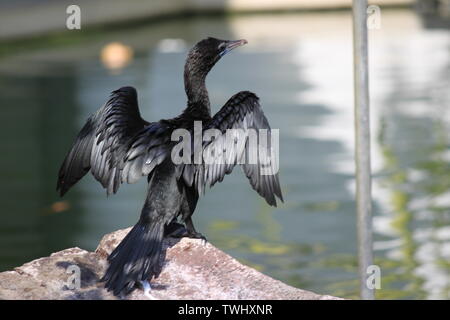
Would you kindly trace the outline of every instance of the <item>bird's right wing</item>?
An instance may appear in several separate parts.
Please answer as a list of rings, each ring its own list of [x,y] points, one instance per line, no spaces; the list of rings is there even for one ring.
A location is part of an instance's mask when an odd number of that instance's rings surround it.
[[[89,118],[77,137],[71,149],[67,155],[60,169],[57,184],[57,188],[62,196],[90,170],[93,175],[102,185],[106,189],[108,194],[116,193],[122,182],[135,183],[142,175],[147,175],[170,154],[168,147],[170,140],[170,126],[159,122],[149,123],[141,118],[138,106],[136,90],[132,87],[123,87],[112,92],[111,96],[105,105]]]
[[[251,92],[242,91],[230,98],[227,102],[203,129],[203,139],[205,140],[206,131],[210,129],[214,138],[203,142],[202,153],[204,160],[201,164],[187,164],[178,168],[178,175],[183,177],[187,185],[195,187],[199,194],[203,193],[207,185],[212,186],[218,181],[222,181],[225,176],[230,173],[237,164],[241,165],[254,190],[266,200],[269,205],[277,206],[276,197],[283,201],[278,174],[277,154],[272,153],[271,139],[272,131],[259,103],[258,97]],[[264,131],[267,135],[265,140],[268,143],[264,145],[260,133]]]

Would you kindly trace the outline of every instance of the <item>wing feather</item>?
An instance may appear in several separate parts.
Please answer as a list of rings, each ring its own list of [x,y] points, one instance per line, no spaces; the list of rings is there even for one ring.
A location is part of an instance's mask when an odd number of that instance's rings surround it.
[[[245,91],[238,93],[229,99],[227,103],[214,116],[204,129],[218,129],[222,133],[218,137],[203,144],[203,154],[210,155],[212,150],[215,150],[213,161],[198,164],[184,165],[181,176],[188,185],[194,184],[198,193],[203,194],[207,185],[211,187],[216,183],[222,181],[225,176],[230,173],[236,165],[240,163],[252,187],[256,191],[272,206],[277,206],[276,196],[283,202],[279,179],[276,159],[269,158],[273,161],[269,165],[269,174],[263,173],[262,168],[264,164],[258,151],[255,163],[251,163],[249,154],[256,151],[251,149],[255,146],[249,142],[248,131],[255,130],[259,147],[259,130],[264,129],[268,131],[267,140],[270,141],[271,128],[260,106],[258,97],[251,92]],[[233,132],[236,136],[232,139],[227,139],[227,129],[240,129]],[[266,152],[270,152],[271,145],[269,141]],[[223,152],[216,152],[219,148]]]
[[[110,98],[103,107],[90,117],[78,136],[72,148],[66,157],[61,167],[58,179],[57,188],[62,196],[89,171],[102,185],[106,189],[108,194],[116,193],[122,182],[135,183],[141,176],[150,174],[153,169],[165,159],[168,154],[170,135],[170,128],[168,124],[159,122],[149,123],[141,118],[138,105],[136,90],[132,87],[123,87],[112,92]]]

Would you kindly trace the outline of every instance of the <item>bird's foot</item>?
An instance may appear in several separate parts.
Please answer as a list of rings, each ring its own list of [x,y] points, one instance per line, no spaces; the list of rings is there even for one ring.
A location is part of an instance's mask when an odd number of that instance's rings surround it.
[[[144,295],[148,298],[152,300],[158,300],[153,296],[152,296],[150,292],[151,292],[151,286],[149,281],[147,280],[143,281],[140,281],[140,285],[141,285],[144,292]]]
[[[166,226],[165,231],[165,236],[168,237],[181,238],[186,236],[187,232],[187,231],[184,225],[180,223],[176,222],[172,222]]]
[[[204,236],[200,233],[194,230],[189,230],[189,226],[187,229],[183,224],[176,222],[172,222],[166,226],[165,232],[165,236],[170,237],[177,238],[181,238],[186,237],[194,239],[201,239],[203,245],[206,245],[208,241],[207,240],[205,236]]]
[[[208,241],[204,235],[200,233],[195,231],[191,232],[188,231],[187,236],[188,237],[194,239],[201,239],[202,241],[202,245],[206,245]]]

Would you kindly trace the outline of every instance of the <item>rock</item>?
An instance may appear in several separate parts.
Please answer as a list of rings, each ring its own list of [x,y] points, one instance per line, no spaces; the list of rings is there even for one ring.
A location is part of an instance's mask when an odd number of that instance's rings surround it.
[[[124,299],[139,300],[152,298],[157,299],[327,299],[340,299],[335,297],[317,294],[292,287],[241,264],[236,260],[210,244],[204,245],[201,240],[185,238],[181,239],[167,238],[164,242],[165,256],[164,265],[160,276],[151,282],[152,286],[151,297],[145,296],[142,290],[136,290]],[[103,288],[103,284],[98,281],[104,273],[107,266],[106,258],[127,233],[131,229],[123,229],[104,236],[95,252],[89,252],[76,247],[57,252],[48,257],[38,259],[25,264],[10,271],[0,273],[0,299],[118,299]],[[79,268],[79,288],[76,288],[77,270]]]

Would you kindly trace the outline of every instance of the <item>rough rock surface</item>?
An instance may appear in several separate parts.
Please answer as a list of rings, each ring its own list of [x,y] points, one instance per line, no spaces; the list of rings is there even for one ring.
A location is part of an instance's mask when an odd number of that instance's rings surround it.
[[[292,287],[241,264],[236,260],[208,243],[204,245],[201,240],[167,238],[164,243],[166,255],[163,268],[160,276],[152,281],[151,297],[145,296],[142,290],[136,290],[124,299],[138,300],[151,298],[156,299],[339,299],[334,297],[321,295]],[[0,299],[118,299],[111,294],[107,292],[99,281],[107,266],[106,258],[113,249],[123,238],[130,229],[123,229],[104,236],[95,252],[89,252],[76,247],[57,252],[48,257],[38,259],[25,264],[10,271],[0,273]],[[75,274],[71,270],[73,265],[79,266],[80,274],[79,288],[73,288],[77,283]]]

